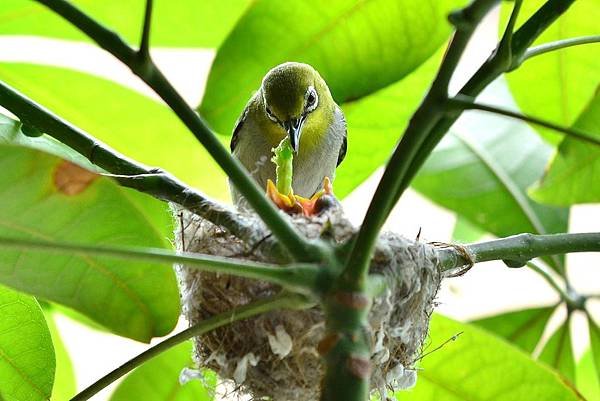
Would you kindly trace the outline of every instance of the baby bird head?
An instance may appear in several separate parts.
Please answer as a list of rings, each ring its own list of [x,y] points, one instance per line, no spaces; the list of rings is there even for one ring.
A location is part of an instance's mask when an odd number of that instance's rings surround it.
[[[281,126],[286,132],[290,139],[290,143],[294,152],[298,152],[299,145],[304,126],[311,124],[311,131],[323,135],[327,132],[326,126],[329,122],[327,116],[333,102],[327,85],[315,69],[307,64],[292,62],[288,62],[272,68],[264,78],[261,87],[263,96],[264,110],[267,116],[273,123]]]

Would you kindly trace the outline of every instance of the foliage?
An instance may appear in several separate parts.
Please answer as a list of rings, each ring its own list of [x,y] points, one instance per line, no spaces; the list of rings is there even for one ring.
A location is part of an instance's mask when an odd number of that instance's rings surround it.
[[[289,60],[309,62],[322,74],[346,116],[349,130],[348,156],[336,174],[336,195],[344,197],[386,162],[404,130],[415,122],[415,112],[439,70],[453,27],[445,17],[467,1],[332,0],[325,2],[258,0],[157,2],[152,19],[151,40],[152,46],[210,48],[217,51],[198,112],[219,135],[215,143],[227,144],[232,125],[268,68]],[[50,312],[43,313],[36,299],[51,301],[71,309],[116,334],[145,342],[173,331],[180,309],[174,274],[166,263],[119,260],[82,251],[52,255],[30,250],[0,250],[0,390],[0,400],[62,399],[73,395],[75,382],[68,356]],[[592,143],[474,110],[454,124],[411,183],[417,191],[458,215],[456,238],[475,241],[483,235],[508,236],[524,232],[543,234],[567,232],[570,205],[600,201],[598,166],[600,147]],[[432,321],[428,350],[462,332],[460,336],[422,359],[417,388],[396,397],[414,400],[544,399],[579,400],[574,384],[591,399],[600,397],[600,330],[587,310],[586,299],[571,288],[561,255],[540,259],[556,273],[542,275],[557,290],[568,317],[543,345],[540,341],[555,307],[540,307],[509,312],[464,324],[437,315]],[[41,240],[84,244],[171,248],[172,220],[166,204],[120,185],[119,177],[104,177],[107,171],[50,136],[52,132],[28,121],[28,115],[13,116],[0,110],[0,236],[26,240]],[[212,160],[221,150],[198,144],[199,132],[173,115],[173,100],[154,101],[118,84],[86,73],[44,65],[1,62],[0,80],[121,152],[141,162],[166,169],[185,182],[220,200],[228,198],[223,162]],[[476,101],[539,117],[600,138],[599,44],[560,49],[533,57],[488,87]],[[137,369],[120,384],[111,400],[211,399],[199,381],[178,386],[177,374],[189,361],[189,343],[183,343]],[[5,0],[0,5],[0,35],[29,35],[89,42],[89,37],[35,1]],[[146,0],[88,2],[78,0],[72,2],[134,44],[139,42]],[[534,45],[582,35],[597,35],[600,6],[596,0],[580,0],[535,40]],[[576,310],[586,311],[590,328],[591,349],[579,363],[572,353],[570,319]],[[520,28],[544,3],[560,15],[570,1],[524,1],[515,25]],[[519,1],[502,4],[500,37]],[[468,31],[468,21],[453,13],[458,37]],[[0,105],[8,105],[7,93],[0,91]],[[426,115],[440,117],[435,110],[418,109]],[[154,82],[132,67],[133,71],[153,86]],[[539,348],[539,362],[529,356]],[[444,119],[458,111],[445,110]]]

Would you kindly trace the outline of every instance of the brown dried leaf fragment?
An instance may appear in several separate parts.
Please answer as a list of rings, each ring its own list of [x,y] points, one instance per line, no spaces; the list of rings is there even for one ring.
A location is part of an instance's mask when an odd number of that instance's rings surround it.
[[[85,190],[93,181],[99,177],[99,175],[68,161],[63,161],[57,165],[54,173],[53,182],[59,192],[69,196],[77,195]]]

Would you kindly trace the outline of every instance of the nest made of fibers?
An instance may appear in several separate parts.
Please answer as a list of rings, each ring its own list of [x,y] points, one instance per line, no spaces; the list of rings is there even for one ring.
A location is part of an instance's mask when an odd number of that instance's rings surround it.
[[[318,306],[307,310],[295,311],[284,310],[271,312],[221,327],[195,339],[194,358],[199,367],[209,368],[217,372],[221,378],[233,380],[238,394],[249,395],[254,399],[268,399],[280,401],[306,401],[318,399],[323,368],[316,347],[324,335],[324,316]],[[387,291],[375,300],[369,316],[373,349],[371,357],[372,371],[371,380],[372,390],[378,390],[383,396],[387,389],[394,390],[411,388],[416,382],[415,365],[428,332],[429,320],[441,278],[433,246],[388,232],[380,235],[371,265],[371,271],[384,274],[389,278]],[[278,286],[264,282],[221,274],[209,273],[179,265],[175,267],[179,282],[183,313],[191,325],[219,313],[278,293]],[[175,231],[177,250],[274,263],[273,257],[252,250],[253,244],[245,243],[202,218],[186,210],[174,210],[178,226]],[[293,224],[310,239],[322,235],[324,224],[331,239],[337,242],[345,242],[356,230],[338,209],[310,219],[300,216],[292,218]],[[256,227],[267,236],[268,231],[255,215],[241,213],[240,218],[255,220]]]

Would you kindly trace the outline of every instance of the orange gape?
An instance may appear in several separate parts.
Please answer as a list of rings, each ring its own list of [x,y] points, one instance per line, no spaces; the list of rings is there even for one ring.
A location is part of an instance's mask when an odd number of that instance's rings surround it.
[[[267,187],[266,191],[269,198],[282,210],[289,214],[302,214],[309,217],[319,214],[331,205],[328,198],[333,197],[332,185],[329,178],[325,176],[323,183],[323,189],[314,194],[310,199],[291,193],[287,195],[280,193],[277,189],[273,181],[269,179],[267,182]]]

